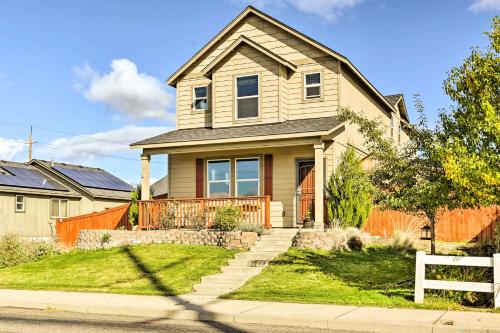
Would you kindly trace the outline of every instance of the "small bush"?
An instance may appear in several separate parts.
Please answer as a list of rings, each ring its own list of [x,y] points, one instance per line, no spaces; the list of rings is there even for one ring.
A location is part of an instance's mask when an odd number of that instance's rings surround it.
[[[239,226],[238,230],[244,232],[256,232],[260,237],[264,232],[264,227],[260,226],[244,224]]]
[[[0,268],[15,266],[20,264],[38,261],[44,258],[60,254],[60,251],[54,244],[46,242],[35,242],[21,241],[18,237],[11,235],[5,236],[0,239]]]
[[[243,212],[241,208],[237,207],[230,203],[229,203],[224,206],[216,210],[214,220],[214,228],[223,231],[232,231],[238,228],[242,224],[243,216]]]
[[[198,210],[197,212],[192,214],[189,218],[190,218],[190,225],[192,229],[199,231],[205,229],[206,225],[207,217],[207,211],[205,210]]]
[[[389,247],[396,251],[406,253],[415,252],[415,242],[419,239],[421,226],[418,220],[414,219],[403,229],[395,230],[390,240]]]
[[[166,207],[164,207],[159,211],[158,216],[158,226],[160,229],[167,230],[171,229],[175,227],[175,212],[174,207],[170,206]]]
[[[102,247],[104,247],[104,245],[110,242],[111,238],[111,234],[107,232],[103,234],[102,235],[100,240],[101,246]]]
[[[326,231],[331,234],[332,239],[333,243],[331,250],[334,251],[349,251],[348,240],[347,234],[345,229],[342,228],[337,226],[333,226],[328,230]]]
[[[347,242],[349,249],[356,251],[360,251],[368,245],[371,244],[371,239],[369,235],[369,234],[362,232],[360,229],[356,228],[350,227],[345,229],[348,241]]]

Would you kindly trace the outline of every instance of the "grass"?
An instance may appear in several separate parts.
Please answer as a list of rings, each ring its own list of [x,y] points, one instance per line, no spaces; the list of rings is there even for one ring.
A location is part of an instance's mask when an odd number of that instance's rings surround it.
[[[469,309],[454,302],[437,296],[426,294],[425,303],[421,305],[413,303],[414,273],[415,259],[413,255],[397,253],[380,247],[360,252],[332,252],[316,250],[307,250],[291,249],[270,263],[263,273],[251,280],[239,290],[222,297],[228,299],[240,299],[266,301],[334,304],[368,306],[399,307],[437,309],[464,310]]]
[[[41,261],[8,268],[0,269],[0,288],[44,290],[52,290],[119,293],[124,294],[169,295],[177,295],[191,291],[193,285],[199,282],[202,276],[218,272],[220,267],[233,257],[236,251],[215,247],[166,244],[143,245],[92,251],[73,251],[69,253],[45,259]]]

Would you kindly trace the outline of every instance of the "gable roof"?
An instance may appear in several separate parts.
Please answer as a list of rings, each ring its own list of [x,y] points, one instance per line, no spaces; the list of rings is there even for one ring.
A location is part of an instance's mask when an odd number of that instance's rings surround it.
[[[130,199],[130,193],[133,189],[129,184],[102,169],[64,163],[34,159],[29,162],[29,165],[37,166],[47,173],[50,173],[55,175],[77,188],[82,192],[92,197],[108,198],[113,199],[122,199],[126,200]],[[82,173],[87,173],[89,177],[83,179],[78,176]],[[94,183],[87,182],[88,179],[94,181]],[[108,182],[116,183],[115,185]],[[116,185],[116,189],[112,187]],[[77,172],[70,172],[74,170]]]
[[[393,111],[397,111],[397,109],[387,101],[384,97],[359,71],[346,57],[324,45],[307,36],[272,17],[262,12],[251,6],[249,6],[234,19],[218,34],[213,38],[171,76],[167,81],[168,84],[175,87],[182,74],[192,65],[198,60],[224,36],[234,27],[246,17],[251,14],[255,15],[291,34],[307,43],[308,43],[345,64],[365,85],[370,90],[378,97],[379,101]]]
[[[310,118],[294,120],[290,120],[280,123],[275,123],[219,128],[196,128],[175,130],[131,144],[131,148],[140,148],[146,145],[153,145],[158,144],[203,141],[203,144],[210,144],[212,140],[231,139],[247,137],[254,137],[278,135],[288,135],[302,133],[316,134],[329,131],[341,124],[337,117],[323,117],[321,118]]]
[[[262,53],[279,63],[296,72],[297,67],[293,64],[285,59],[269,50],[254,42],[245,36],[241,35],[240,37],[235,40],[232,44],[213,60],[202,70],[203,75],[208,76],[212,71],[217,64],[218,64],[228,56],[232,54],[241,44],[245,44]]]
[[[166,175],[154,183],[150,186],[150,191],[153,197],[161,196],[167,194],[168,194],[168,175]]]
[[[409,118],[403,94],[394,94],[392,95],[388,95],[384,96],[385,99],[399,111],[401,112],[401,117],[408,122],[409,122]]]

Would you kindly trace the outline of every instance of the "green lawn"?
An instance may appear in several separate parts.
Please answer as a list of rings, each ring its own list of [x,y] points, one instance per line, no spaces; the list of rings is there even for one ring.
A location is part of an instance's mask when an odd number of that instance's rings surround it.
[[[193,285],[199,282],[202,276],[218,272],[220,267],[233,257],[236,251],[207,246],[197,246],[166,244],[144,245],[93,251],[73,251],[69,253],[45,259],[41,261],[9,268],[0,269],[0,288],[52,290],[121,293],[125,294],[176,295],[191,291]]]
[[[269,301],[336,304],[342,304],[370,306],[426,308],[431,309],[467,309],[460,305],[439,297],[426,294],[425,304],[419,306],[413,302],[414,274],[415,259],[413,255],[405,255],[389,251],[382,248],[373,248],[363,252],[333,252],[291,249],[270,263],[263,273],[251,280],[238,291],[223,296],[223,298]]]

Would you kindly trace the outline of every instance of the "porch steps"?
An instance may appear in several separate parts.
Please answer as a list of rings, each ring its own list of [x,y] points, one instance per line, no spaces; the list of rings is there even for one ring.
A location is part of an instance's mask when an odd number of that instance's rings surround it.
[[[216,298],[219,296],[236,290],[243,286],[249,279],[261,273],[265,266],[273,259],[282,253],[286,252],[291,245],[293,238],[297,233],[297,229],[273,229],[271,233],[262,235],[255,245],[251,247],[249,252],[236,253],[235,258],[229,261],[228,265],[221,268],[221,273],[216,274],[203,277],[200,284],[193,286],[194,291],[189,295],[192,296],[206,298]]]

